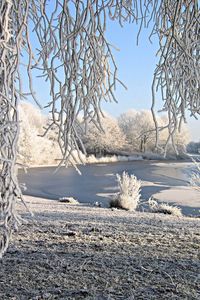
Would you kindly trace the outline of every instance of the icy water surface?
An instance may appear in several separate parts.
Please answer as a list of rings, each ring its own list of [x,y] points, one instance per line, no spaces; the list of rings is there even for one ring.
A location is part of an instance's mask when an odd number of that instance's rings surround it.
[[[163,195],[163,197],[157,199],[165,201],[167,191],[171,192],[169,201],[173,204],[181,206],[185,214],[199,214],[199,199],[198,194],[193,195],[191,202],[190,200],[185,201],[179,192],[179,188],[183,189],[183,194],[191,195],[188,190],[189,181],[188,176],[188,170],[192,168],[192,163],[180,162],[174,162],[136,161],[131,162],[123,162],[104,164],[93,164],[84,166],[80,166],[81,177],[74,168],[67,168],[62,167],[56,174],[54,173],[55,169],[54,167],[31,168],[26,175],[21,169],[19,175],[20,182],[26,183],[27,189],[25,193],[28,195],[51,199],[58,199],[61,197],[70,196],[76,198],[79,202],[93,205],[96,201],[101,202],[102,206],[107,207],[108,205],[108,198],[110,196],[118,191],[116,179],[116,174],[126,171],[130,174],[133,174],[143,181],[143,185],[141,193],[144,203],[148,198],[154,194],[159,195]],[[178,202],[172,197],[181,198]],[[172,194],[174,189],[176,189],[176,193]]]

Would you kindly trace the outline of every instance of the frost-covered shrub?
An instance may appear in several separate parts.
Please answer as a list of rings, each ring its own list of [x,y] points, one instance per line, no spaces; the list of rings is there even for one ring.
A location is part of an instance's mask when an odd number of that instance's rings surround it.
[[[195,168],[195,169],[191,174],[190,181],[190,185],[196,189],[200,192],[200,161],[197,161],[193,160]]]
[[[141,181],[137,179],[135,175],[130,175],[130,176],[124,171],[122,175],[121,176],[118,174],[116,175],[120,191],[116,194],[110,202],[110,207],[115,207],[133,211],[136,209],[139,203],[140,198],[141,194],[140,195],[141,185]]]
[[[180,208],[176,206],[172,206],[166,203],[160,203],[160,204],[155,200],[151,198],[150,198],[148,202],[149,202],[149,205],[151,212],[156,213],[160,213],[167,214],[179,217],[183,216]]]

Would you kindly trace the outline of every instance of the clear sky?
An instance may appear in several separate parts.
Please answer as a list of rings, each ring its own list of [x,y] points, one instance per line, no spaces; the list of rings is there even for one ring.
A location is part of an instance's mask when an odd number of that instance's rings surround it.
[[[122,29],[117,22],[108,20],[107,31],[106,35],[109,42],[121,50],[119,51],[113,50],[114,55],[118,68],[118,78],[127,86],[128,90],[126,90],[122,87],[119,84],[116,91],[116,97],[119,103],[107,103],[103,104],[103,110],[116,117],[122,113],[130,109],[134,109],[138,110],[145,109],[150,109],[151,105],[151,85],[155,66],[158,58],[155,56],[157,48],[157,42],[154,38],[153,44],[150,43],[148,38],[149,34],[149,30],[143,30],[140,37],[138,46],[136,45],[137,29],[134,24],[125,24]],[[196,121],[195,119],[188,118],[188,123],[191,133],[191,139],[198,141],[200,140],[200,120]],[[48,86],[44,87],[43,85],[37,84],[36,90],[38,97],[42,103],[46,104],[49,97],[47,94]],[[160,103],[160,108],[162,107],[162,103]],[[46,99],[44,103],[42,99]]]
[[[151,85],[153,74],[157,59],[155,55],[157,47],[156,40],[152,45],[148,39],[148,31],[144,30],[140,37],[138,46],[136,45],[137,33],[137,29],[134,24],[125,24],[122,29],[117,22],[109,21],[107,29],[107,39],[118,48],[121,50],[119,51],[113,50],[118,69],[118,77],[127,86],[128,90],[126,90],[119,85],[116,91],[116,95],[118,100],[118,104],[110,105],[105,105],[105,109],[112,114],[117,116],[123,111],[133,108],[137,110],[150,108],[151,104]]]
[[[138,47],[136,44],[137,30],[133,24],[127,24],[122,28],[115,22],[110,21],[107,30],[107,38],[121,51],[114,51],[115,56],[119,71],[119,78],[127,85],[128,91],[121,87],[116,90],[116,96],[118,100],[118,104],[109,103],[104,105],[104,109],[114,116],[118,116],[122,112],[132,109],[140,110],[141,109],[150,109],[151,105],[151,85],[155,66],[158,58],[156,57],[157,43],[156,39],[153,40],[153,44],[150,43],[148,38],[149,34],[149,31],[144,29],[140,37]],[[198,141],[200,140],[200,119],[198,120],[188,117],[188,124],[191,134],[191,139]],[[160,101],[160,108],[162,107],[162,103]]]

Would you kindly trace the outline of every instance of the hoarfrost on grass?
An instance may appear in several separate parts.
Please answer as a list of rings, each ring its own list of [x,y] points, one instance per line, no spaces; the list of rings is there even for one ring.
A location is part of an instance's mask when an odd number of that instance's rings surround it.
[[[172,206],[166,203],[158,203],[155,199],[151,198],[150,198],[148,202],[149,202],[149,206],[151,211],[154,213],[160,213],[167,214],[175,216],[180,217],[182,216],[182,212],[180,208],[176,206]]]

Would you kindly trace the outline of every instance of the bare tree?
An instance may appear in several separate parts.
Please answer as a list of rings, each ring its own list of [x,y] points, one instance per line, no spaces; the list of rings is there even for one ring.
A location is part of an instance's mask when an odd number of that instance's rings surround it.
[[[1,175],[0,222],[2,237],[0,247],[0,256],[6,251],[12,227],[17,224],[18,218],[14,210],[16,199],[22,197],[18,184],[15,171],[18,134],[19,125],[18,118],[18,99],[26,96],[22,89],[20,76],[21,64],[26,64],[27,75],[29,80],[29,92],[37,103],[32,83],[32,75],[35,71],[40,72],[40,77],[49,82],[51,99],[48,104],[52,114],[52,121],[49,127],[57,126],[59,130],[58,141],[62,151],[63,159],[62,163],[71,159],[73,162],[73,149],[79,148],[82,144],[75,125],[79,114],[83,112],[86,129],[89,122],[95,122],[96,126],[100,128],[101,104],[102,100],[111,101],[115,100],[114,92],[117,81],[117,68],[112,53],[112,47],[105,38],[106,24],[107,17],[117,21],[123,26],[123,22],[139,23],[139,34],[143,27],[153,23],[152,35],[156,34],[159,39],[160,47],[158,52],[160,59],[156,68],[152,88],[153,97],[152,110],[156,125],[156,119],[154,111],[157,89],[161,90],[163,102],[163,109],[167,110],[169,121],[168,125],[169,139],[173,139],[173,133],[185,118],[187,108],[194,117],[200,113],[199,96],[199,50],[200,45],[199,40],[200,27],[199,22],[199,8],[197,0],[143,0],[89,0],[85,1],[79,0],[1,0],[0,5],[0,143]],[[33,40],[36,45],[35,50],[32,46]],[[158,147],[158,129],[156,146]]]

